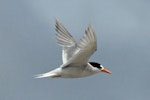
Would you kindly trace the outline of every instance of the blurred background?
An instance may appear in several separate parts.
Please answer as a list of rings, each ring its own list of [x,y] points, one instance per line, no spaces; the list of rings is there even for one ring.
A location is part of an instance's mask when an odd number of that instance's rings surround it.
[[[68,99],[75,100],[150,100],[150,34],[150,0],[76,0],[1,0],[0,3],[0,100],[70,100]],[[84,35],[85,30],[89,24],[92,24],[97,34],[98,44],[98,51],[91,57],[90,61],[95,61],[101,63],[106,68],[114,73],[110,75],[103,73],[98,74],[90,77],[74,79],[52,79],[48,78],[40,79],[35,79],[34,75],[46,72],[58,67],[62,64],[61,53],[62,48],[56,44],[55,27],[55,20],[56,18],[60,20],[77,41]]]

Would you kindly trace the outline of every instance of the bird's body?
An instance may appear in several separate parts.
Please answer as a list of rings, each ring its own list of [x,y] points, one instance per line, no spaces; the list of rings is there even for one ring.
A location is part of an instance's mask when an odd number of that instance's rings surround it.
[[[91,56],[97,49],[97,41],[95,32],[92,26],[90,24],[89,26],[85,33],[84,37],[78,42],[76,42],[64,26],[57,20],[56,21],[56,28],[57,34],[56,32],[57,38],[57,43],[62,46],[63,50],[62,51],[62,58],[63,64],[59,67],[49,72],[42,74],[36,75],[36,78],[42,78],[46,77],[57,78],[75,78],[86,77],[92,75],[93,75],[102,71],[103,72],[105,72],[111,74],[111,72],[105,69],[104,68],[102,65],[94,62],[88,62],[88,61]]]
[[[80,66],[81,65],[77,66],[72,65],[68,66],[63,67],[65,68],[59,67],[47,73],[37,75],[38,78],[47,77],[55,78],[59,77],[64,78],[75,78],[86,77],[92,75],[93,75],[100,72],[100,71],[96,69],[98,68],[93,68],[90,63],[86,64],[88,65]]]

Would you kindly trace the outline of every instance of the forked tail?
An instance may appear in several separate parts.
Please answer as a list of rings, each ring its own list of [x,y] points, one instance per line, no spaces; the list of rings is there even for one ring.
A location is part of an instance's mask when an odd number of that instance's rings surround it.
[[[56,73],[49,72],[47,73],[46,73],[35,75],[35,78],[47,78],[45,77],[53,78],[57,78],[62,76],[56,74]]]

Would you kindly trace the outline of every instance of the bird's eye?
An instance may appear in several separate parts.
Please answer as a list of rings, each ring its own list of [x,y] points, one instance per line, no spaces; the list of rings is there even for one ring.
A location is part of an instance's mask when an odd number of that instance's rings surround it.
[[[104,69],[104,68],[101,64],[100,67],[101,70]]]
[[[98,68],[98,69],[102,69],[102,65],[98,63],[94,62],[89,62],[92,66]]]
[[[100,66],[97,68],[102,69],[102,67]]]

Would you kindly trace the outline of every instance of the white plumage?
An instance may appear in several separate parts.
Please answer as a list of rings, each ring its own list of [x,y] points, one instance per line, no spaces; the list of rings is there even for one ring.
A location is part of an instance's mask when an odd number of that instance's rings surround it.
[[[90,24],[88,27],[86,31],[85,30],[85,34],[82,39],[78,42],[77,43],[74,39],[64,26],[57,20],[56,21],[56,28],[57,34],[56,32],[57,39],[57,43],[62,46],[62,58],[63,64],[59,67],[49,72],[42,74],[36,75],[36,78],[40,78],[49,77],[54,78],[58,77],[63,78],[76,78],[89,76],[100,72],[105,72],[111,74],[111,72],[105,69],[104,68],[102,65],[94,62],[95,63],[89,62],[88,64],[88,61],[91,56],[97,49],[97,43],[96,34],[92,26]]]

